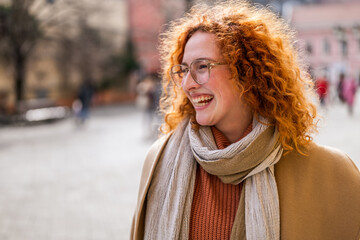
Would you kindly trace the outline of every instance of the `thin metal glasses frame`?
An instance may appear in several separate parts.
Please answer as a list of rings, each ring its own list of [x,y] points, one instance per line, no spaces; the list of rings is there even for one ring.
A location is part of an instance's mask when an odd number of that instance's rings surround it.
[[[170,74],[173,81],[177,86],[181,88],[183,80],[187,75],[189,71],[193,79],[196,83],[201,85],[206,83],[209,81],[210,77],[210,70],[214,67],[220,65],[227,65],[227,63],[219,62],[211,62],[210,60],[206,59],[196,59],[189,65],[191,66],[187,66],[183,64],[179,64],[175,65],[171,68]],[[207,65],[208,76],[207,80],[204,82],[199,82],[197,78],[197,74],[195,71],[195,73],[191,70],[194,63],[197,63],[201,61],[207,61],[209,62],[205,64]],[[184,72],[183,71],[184,75],[181,79],[181,82],[178,81],[174,75],[177,74],[181,74],[179,73],[181,72],[173,70],[177,67],[184,67],[185,71]]]

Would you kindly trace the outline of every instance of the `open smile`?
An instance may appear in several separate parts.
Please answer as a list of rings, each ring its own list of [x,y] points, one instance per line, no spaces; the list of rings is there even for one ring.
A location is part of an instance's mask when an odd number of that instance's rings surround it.
[[[192,101],[195,108],[200,107],[206,106],[207,105],[213,100],[214,96],[207,95],[205,96],[201,96],[192,98]]]

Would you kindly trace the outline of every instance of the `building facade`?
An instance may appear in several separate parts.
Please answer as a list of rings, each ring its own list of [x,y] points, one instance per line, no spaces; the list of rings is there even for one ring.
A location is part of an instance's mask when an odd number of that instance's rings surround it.
[[[128,0],[129,24],[129,34],[135,47],[135,53],[141,69],[144,74],[153,74],[159,72],[160,67],[158,47],[160,34],[166,29],[166,24],[170,21],[179,17],[185,12],[186,5],[186,1],[168,0]]]
[[[360,72],[360,2],[356,1],[349,1],[337,2],[328,0],[328,3],[294,6],[291,21],[297,32],[298,43],[299,47],[305,56],[315,76],[325,73],[332,83],[337,83],[340,74],[344,74],[358,79]]]

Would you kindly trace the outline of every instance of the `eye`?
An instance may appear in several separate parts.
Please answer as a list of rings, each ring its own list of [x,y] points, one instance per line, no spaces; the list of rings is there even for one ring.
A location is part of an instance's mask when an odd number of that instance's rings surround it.
[[[208,65],[206,64],[200,64],[198,67],[198,69],[201,69],[199,70],[203,69],[207,69],[208,67]]]
[[[208,61],[202,61],[204,60],[196,62],[195,62],[193,67],[196,72],[201,73],[207,72],[208,68]]]

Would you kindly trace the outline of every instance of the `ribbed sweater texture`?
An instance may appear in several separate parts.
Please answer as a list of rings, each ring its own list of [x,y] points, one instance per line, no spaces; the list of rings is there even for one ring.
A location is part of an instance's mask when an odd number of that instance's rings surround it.
[[[189,239],[199,240],[206,239],[226,240],[230,239],[231,232],[241,194],[242,184],[237,185],[227,184],[223,183],[217,176],[207,173],[198,163],[197,168],[195,186],[191,211]],[[232,143],[215,127],[211,127],[218,149],[224,149]],[[250,125],[239,140],[252,131],[252,125]]]

